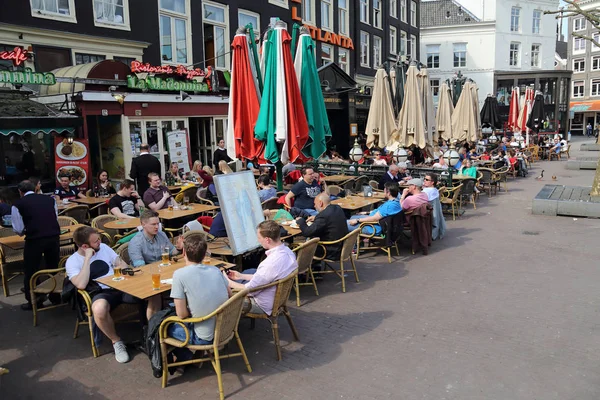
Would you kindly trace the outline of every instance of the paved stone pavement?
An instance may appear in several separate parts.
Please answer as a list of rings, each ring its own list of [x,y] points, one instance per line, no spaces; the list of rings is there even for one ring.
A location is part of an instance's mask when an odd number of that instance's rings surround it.
[[[557,183],[591,185],[594,171],[566,171],[564,161],[537,163],[528,177],[509,181],[509,191],[490,198],[482,195],[475,211],[468,205],[466,214],[457,221],[449,220],[447,238],[433,244],[429,256],[411,255],[406,244],[391,265],[382,255],[360,259],[358,265],[361,283],[349,282],[347,294],[341,293],[339,282],[329,276],[319,285],[320,297],[316,297],[307,286],[302,291],[303,307],[290,306],[302,341],[293,343],[285,320],[280,321],[284,360],[277,362],[267,322],[259,320],[255,330],[250,330],[248,321],[242,321],[240,332],[254,371],[248,374],[239,358],[223,362],[225,392],[228,399],[463,399],[600,399],[600,317],[598,312],[600,271],[598,267],[600,222],[596,219],[531,216],[531,199],[556,174]],[[0,299],[0,363],[12,371],[0,382],[1,399],[109,399],[218,398],[215,374],[208,364],[171,380],[168,388],[161,390],[159,380],[152,377],[146,356],[134,351],[131,363],[119,366],[105,342],[101,358],[93,359],[85,328],[78,339],[72,339],[74,316],[68,308],[41,313],[39,327],[32,328],[30,315],[16,307],[23,300],[21,294]],[[542,182],[534,180],[542,168],[546,171]],[[580,141],[575,140],[572,153],[577,157]],[[13,291],[18,292],[19,283],[14,281]]]

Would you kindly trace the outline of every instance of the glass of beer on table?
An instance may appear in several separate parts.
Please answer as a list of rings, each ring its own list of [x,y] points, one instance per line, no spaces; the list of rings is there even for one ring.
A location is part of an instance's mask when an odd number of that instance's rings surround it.
[[[161,277],[160,273],[153,273],[152,276],[152,286],[153,290],[159,290],[160,288],[161,281]]]
[[[187,196],[186,195],[183,199],[183,204],[186,208],[189,204],[189,197]]]
[[[123,262],[120,257],[117,257],[112,261],[114,274],[112,280],[115,281],[119,281],[124,279],[123,275],[122,274]]]
[[[171,265],[169,261],[170,252],[170,248],[167,246],[166,246],[162,249],[161,256],[161,262],[160,266],[167,266]]]

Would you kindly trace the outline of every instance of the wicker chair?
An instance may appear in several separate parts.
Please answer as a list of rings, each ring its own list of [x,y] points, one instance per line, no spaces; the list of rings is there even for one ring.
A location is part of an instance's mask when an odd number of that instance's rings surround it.
[[[66,216],[71,217],[81,224],[85,224],[89,218],[89,207],[86,205],[77,205],[66,209],[59,214],[62,216]]]
[[[571,144],[568,144],[566,148],[563,147],[561,150],[561,153],[563,153],[567,155],[567,159],[571,158],[570,157],[570,150]]]
[[[201,204],[212,206],[215,206],[214,202],[213,202],[210,200],[200,197],[198,197],[198,202]],[[209,211],[201,213],[200,215],[204,215],[214,217],[218,211],[214,210],[213,211]]]
[[[63,306],[68,305],[68,303],[53,304],[52,306],[47,306],[39,310],[37,308],[37,300],[38,296],[46,296],[52,294],[59,296],[62,292],[65,278],[65,266],[68,256],[64,256],[59,260],[58,268],[54,269],[48,269],[37,271],[30,279],[30,291],[33,316],[33,327],[37,326],[37,315],[38,311],[44,311]],[[43,282],[37,283],[43,276],[48,277]]]
[[[319,295],[312,268],[312,263],[320,238],[313,238],[297,247],[293,250],[296,254],[298,266],[298,274],[296,275],[294,287],[296,294],[296,303],[299,308],[301,306],[300,297],[300,286],[312,285],[316,296],[320,296]],[[299,282],[299,275],[307,273],[307,278],[311,281],[303,283]]]
[[[478,173],[481,173],[482,175],[481,179],[478,180],[478,185],[483,191],[487,191],[489,197],[491,197],[493,187],[495,195],[497,191],[497,183],[494,179],[494,171],[490,169],[486,168],[478,168]]]
[[[360,176],[354,180],[353,186],[352,190],[356,193],[362,193],[363,191],[363,186],[364,186],[368,185],[369,179],[368,177],[363,175],[364,176]]]
[[[115,251],[120,258],[124,262],[128,265],[131,265],[131,258],[130,258],[128,250],[129,242],[128,242],[119,246]]]
[[[278,203],[278,199],[277,197],[273,197],[261,203],[262,209],[263,210],[276,210],[281,208],[279,204]]]
[[[6,246],[0,245],[0,273],[5,297],[10,296],[9,282],[23,273],[23,249],[18,250],[14,250]],[[0,228],[0,237],[7,237],[16,235],[12,229],[8,228]]]
[[[466,200],[473,205],[474,209],[476,209],[475,196],[476,179],[464,179],[462,182],[462,187],[460,193],[460,203],[462,208],[463,200],[467,199]]]
[[[77,225],[79,224],[76,219],[72,218],[73,217],[59,215],[57,218],[58,222],[60,227],[68,227],[73,225]]]
[[[376,226],[379,223],[362,223],[358,229],[361,232],[357,241],[356,259],[358,259],[361,251],[370,250],[381,250],[385,252],[388,258],[388,263],[392,262],[391,256],[392,248],[395,248],[398,256],[400,256],[397,242],[405,219],[404,213],[398,213],[398,214],[386,217],[387,219],[387,223],[401,227],[395,233],[397,237],[387,237],[383,231],[378,236],[376,233]],[[362,233],[363,229],[368,226],[371,227],[372,233],[370,234]],[[361,239],[366,239],[370,242],[368,246],[361,245]]]
[[[444,204],[451,207],[452,215],[454,220],[456,220],[456,214],[460,215],[459,210],[460,212],[460,202],[459,198],[463,184],[461,184],[451,189],[445,188],[439,190],[440,196],[440,200],[441,204]]]
[[[335,185],[328,185],[327,187],[327,191],[329,195],[338,196],[340,192],[342,192],[343,189],[339,186]]]
[[[344,262],[350,261],[356,282],[360,282],[359,281],[354,259],[352,256],[352,250],[357,241],[360,231],[358,228],[345,236],[335,241],[323,241],[319,242],[319,246],[321,246],[323,251],[323,257],[314,257],[318,261],[322,261],[329,270],[315,271],[312,273],[319,274],[335,273],[342,281],[342,292],[346,291]],[[338,244],[343,242],[339,260],[334,260],[328,259],[326,246],[336,244]],[[340,269],[335,269],[331,264],[340,262]]]
[[[510,167],[506,166],[494,170],[495,177],[497,181],[498,186],[502,183],[504,184],[504,188],[505,192],[508,192],[507,183],[507,175],[510,171]]]
[[[344,190],[348,190],[353,191],[354,189],[354,182],[355,178],[351,177],[350,179],[343,184],[343,188]]]
[[[280,314],[283,314],[286,318],[294,336],[294,340],[298,341],[299,339],[298,333],[286,305],[296,278],[297,278],[298,271],[297,269],[284,278],[263,286],[252,288],[249,293],[263,290],[268,288],[275,287],[276,289],[271,316],[264,313],[257,314],[251,313],[244,314],[244,316],[252,319],[252,326],[254,326],[254,320],[259,319],[268,319],[271,325],[274,341],[276,348],[276,354],[278,362],[282,359],[279,335],[278,318]]]
[[[99,351],[94,339],[93,322],[92,300],[89,294],[84,290],[78,289],[77,294],[83,302],[81,305],[85,305],[85,309],[82,310],[84,318],[83,321],[76,317],[76,321],[74,333],[74,339],[78,338],[79,328],[82,325],[88,325],[93,356],[95,357],[99,357]],[[115,324],[122,323],[140,323],[140,310],[138,304],[134,304],[122,303],[113,310],[111,310],[111,316]]]
[[[379,183],[377,181],[373,180],[369,180],[368,184],[375,190],[379,190]]]
[[[114,243],[114,239],[118,234],[118,229],[110,229],[105,227],[106,223],[114,221],[119,219],[115,216],[106,214],[104,215],[100,215],[92,219],[91,223],[91,227],[102,230],[108,235],[111,240],[111,244],[108,246],[112,246]]]
[[[95,215],[100,216],[110,214],[109,212],[108,203],[104,202],[91,207],[89,210],[90,215]]]
[[[224,400],[224,394],[221,367],[221,360],[234,357],[241,356],[249,373],[253,372],[238,333],[238,327],[244,299],[249,291],[244,290],[237,293],[210,314],[202,317],[183,319],[176,317],[170,317],[161,322],[159,333],[162,357],[163,373],[161,382],[164,389],[168,382],[168,368],[210,361],[216,373],[220,399]],[[169,326],[173,324],[180,324],[186,332],[186,337],[189,338],[189,333],[185,324],[201,322],[213,318],[215,319],[214,340],[212,345],[190,345],[187,340],[183,342],[167,336]],[[169,363],[167,356],[176,347],[180,348],[184,347],[192,351],[207,351],[206,357],[179,362]],[[235,337],[240,352],[223,355],[219,352]]]

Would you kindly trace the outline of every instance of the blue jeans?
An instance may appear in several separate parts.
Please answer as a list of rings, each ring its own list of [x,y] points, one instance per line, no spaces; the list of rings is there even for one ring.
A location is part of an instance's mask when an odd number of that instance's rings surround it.
[[[185,341],[186,337],[185,330],[181,325],[177,324],[173,324],[168,327],[168,336],[181,341]],[[188,330],[190,337],[188,344],[195,345],[209,345],[213,343],[213,341],[207,341],[198,337],[196,334],[192,324],[185,324]],[[185,348],[175,348],[172,353],[177,357],[177,362],[191,360],[193,353],[189,349]]]
[[[303,211],[309,215],[311,216],[315,216],[319,213],[316,210],[312,209],[302,209],[302,211]]]
[[[371,226],[364,226],[361,233],[369,235],[373,233],[373,230]],[[347,225],[349,232],[353,232],[352,231],[357,229],[360,225],[360,223],[359,223],[355,225],[350,225],[349,221],[347,221]],[[356,220],[361,218],[365,218],[365,215],[355,215],[351,217],[350,216],[350,220]],[[376,222],[375,226],[376,230],[376,234],[380,234],[381,232],[381,228]]]
[[[252,275],[256,273],[257,269],[255,268],[251,268],[249,269],[244,270],[240,273],[244,274],[248,274]],[[240,279],[240,280],[235,281],[238,283],[245,284],[249,282],[249,280]]]

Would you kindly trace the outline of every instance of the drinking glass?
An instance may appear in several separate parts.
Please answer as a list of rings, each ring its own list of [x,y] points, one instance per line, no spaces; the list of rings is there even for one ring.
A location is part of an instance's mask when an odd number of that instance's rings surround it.
[[[168,211],[173,211],[173,202],[171,200],[167,200],[169,201],[168,207]]]
[[[120,257],[116,257],[113,261],[112,263],[113,267],[114,275],[112,279],[114,281],[119,281],[124,279],[122,272],[123,262]]]
[[[187,207],[189,204],[189,197],[187,196],[186,195],[183,199],[183,205]]]
[[[161,276],[160,273],[153,273],[152,276],[152,286],[153,290],[158,290],[160,289],[161,279],[160,280]]]
[[[162,249],[161,256],[161,262],[160,266],[167,266],[171,265],[169,261],[170,249],[168,246],[166,246]]]
[[[211,252],[207,250],[205,254],[205,256],[203,262],[208,263],[212,262],[211,261]]]

